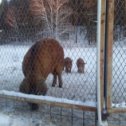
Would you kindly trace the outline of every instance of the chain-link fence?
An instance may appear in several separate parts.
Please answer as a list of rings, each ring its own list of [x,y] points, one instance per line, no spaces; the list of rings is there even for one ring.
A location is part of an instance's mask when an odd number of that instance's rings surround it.
[[[48,90],[45,96],[50,96],[58,98],[64,98],[64,100],[81,101],[79,102],[87,103],[86,106],[93,106],[96,102],[96,66],[97,61],[96,33],[96,15],[97,5],[96,1],[93,3],[88,0],[47,0],[3,0],[0,7],[1,11],[0,16],[0,26],[1,30],[0,35],[0,60],[1,64],[0,69],[0,81],[1,83],[0,90],[19,91],[20,85],[24,78],[26,79],[23,83],[23,92],[30,94],[36,94],[41,92],[45,94],[43,90],[39,86],[37,89],[38,81],[42,81],[42,83],[45,87],[43,89],[47,86]],[[79,125],[77,126],[85,125],[84,118],[89,116],[91,114],[78,110],[78,111],[73,109],[69,110],[63,108],[59,108],[41,105],[41,113],[49,113],[49,117],[56,117],[57,113],[59,115],[55,121],[55,123],[59,121],[56,125],[63,125],[59,123],[65,121],[70,125]],[[1,98],[1,109],[3,113],[5,112],[12,113],[9,111],[13,110],[14,116],[18,114],[19,110],[22,113],[28,109],[28,105],[24,103],[19,103],[4,99]],[[47,42],[41,42],[36,45],[36,42],[48,37],[55,39],[59,41],[61,47],[57,46],[57,42],[53,44],[53,39]],[[55,75],[62,76],[63,86],[61,80],[59,78],[59,83],[62,87],[57,84]],[[85,122],[91,125],[95,123],[95,115],[88,119],[93,121]],[[32,112],[28,112],[33,119],[37,119]],[[62,62],[61,62],[63,54],[62,53],[62,47],[64,51],[64,58]],[[67,72],[67,67],[72,69],[70,72]],[[36,85],[28,84],[32,82],[37,83]],[[24,83],[27,79],[29,83]],[[40,118],[42,115],[37,113]],[[60,63],[59,66],[55,64]],[[52,83],[55,84],[53,88]],[[63,61],[65,63],[62,65]],[[64,70],[61,68],[64,67]],[[39,92],[38,90],[42,90]],[[50,120],[53,118],[49,118]]]
[[[0,91],[3,90],[16,91],[11,93],[19,92],[19,88],[22,82],[21,92],[28,94],[41,94],[46,95],[47,100],[61,101],[60,107],[54,106],[58,103],[53,103],[54,107],[50,106],[50,104],[44,104],[40,105],[39,112],[33,112],[29,110],[29,105],[26,103],[22,103],[4,98],[0,98],[0,107],[1,113],[5,114],[8,113],[18,120],[21,125],[21,120],[29,125],[63,125],[64,123],[69,126],[74,126],[94,125],[96,120],[94,112],[85,112],[81,110],[69,109],[63,108],[63,104],[66,102],[71,104],[84,104],[86,110],[90,110],[90,106],[96,106],[96,84],[97,60],[96,31],[97,23],[96,19],[97,15],[97,1],[85,0],[8,0],[2,0],[0,7],[0,64]],[[110,112],[120,112],[125,111],[126,101],[126,88],[125,84],[126,80],[126,51],[125,28],[126,0],[114,0],[114,19],[109,19],[114,21],[113,36],[114,40],[112,46],[112,62],[110,60],[108,65],[107,63],[107,68],[112,65],[112,71],[110,67],[107,77],[112,72],[112,80],[112,84],[108,85],[107,95],[111,95],[109,100],[110,104]],[[112,114],[108,120],[111,124],[111,121],[118,125],[125,124],[125,114],[117,121],[120,115]],[[55,39],[59,42],[58,47],[55,41],[50,39],[47,43],[38,41],[45,38],[50,38]],[[36,108],[36,105],[30,104],[31,108]],[[23,117],[16,118],[20,112]],[[24,121],[28,118],[32,119],[28,122]],[[107,43],[110,47],[111,49],[111,42]],[[108,80],[104,80],[111,82],[111,76]],[[11,122],[15,123],[14,118]],[[56,81],[58,77],[60,80]],[[43,120],[39,121],[41,117]],[[70,108],[68,103],[67,107]],[[37,85],[43,85],[42,87]],[[64,53],[64,59],[63,56],[63,51]],[[111,53],[109,49],[109,53]]]
[[[18,0],[12,0],[8,3],[7,0],[3,0],[1,7],[2,12],[1,13],[1,21],[2,35],[1,39],[5,42],[10,42],[10,40],[14,41],[33,40],[37,40],[41,37],[46,37],[50,36],[62,39],[63,38],[65,38],[69,40],[72,35],[73,32],[74,36],[74,42],[77,43],[79,42],[79,34],[83,34],[83,41],[84,43],[87,39],[88,40],[88,44],[96,43],[96,15],[97,5],[96,0],[93,3],[88,0],[84,1],[80,1],[66,0],[64,2],[51,0],[48,1],[34,0],[29,1],[29,0],[22,1]]]
[[[125,120],[126,114],[125,116],[126,108],[126,97],[125,93],[126,85],[125,87],[126,77],[126,69],[125,71],[126,63],[126,55],[125,53],[126,49],[125,42],[126,44],[125,35],[125,16],[126,2],[125,0],[119,1],[121,0],[111,0],[113,1],[108,1],[107,6],[108,13],[107,14],[108,23],[106,24],[108,25],[107,30],[108,34],[107,32],[107,47],[106,52],[107,50],[107,57],[106,55],[107,61],[107,63],[105,64],[107,67],[107,81],[107,89],[106,91],[108,96],[107,99],[107,104],[108,112],[110,112],[111,113],[109,117],[108,116],[108,121],[110,125],[118,125],[122,126],[126,124]]]
[[[126,80],[126,53],[125,55],[126,48],[125,31],[125,20],[126,2],[125,0],[119,1],[120,0],[115,0],[115,9],[114,13],[115,17],[114,22],[114,36],[113,49],[112,70],[112,99],[113,103],[124,103],[126,100],[126,93],[125,95],[126,88],[125,84]]]
[[[25,47],[22,43],[22,34],[24,34],[23,37],[35,39],[36,35],[41,35],[37,38],[38,42],[41,38],[51,37],[56,38],[64,48],[64,52],[65,58],[70,57],[72,61],[72,67],[71,74],[67,74],[63,72],[64,76],[63,77],[64,83],[64,89],[61,89],[58,88],[57,91],[51,91],[56,88],[51,88],[49,92],[63,92],[64,94],[60,93],[54,94],[56,95],[58,94],[64,97],[64,95],[68,97],[77,99],[78,95],[74,93],[82,94],[86,97],[81,97],[83,101],[92,99],[95,101],[96,97],[95,98],[96,90],[95,92],[96,78],[96,45],[90,46],[86,45],[89,40],[83,37],[87,35],[86,28],[87,27],[85,21],[91,20],[93,23],[97,20],[85,16],[88,12],[89,7],[85,12],[82,7],[80,10],[80,6],[84,7],[83,3],[80,3],[67,0],[63,2],[59,0],[55,1],[51,0],[49,1],[37,0],[25,1],[15,0],[17,1],[12,0],[6,3],[6,1],[3,2],[3,11],[1,21],[2,32],[1,35],[1,44],[2,42],[1,51],[2,56],[1,59],[1,65],[2,69],[0,74],[3,75],[4,81],[8,81],[9,85],[8,90],[12,90],[14,84],[19,84],[23,77],[21,65],[22,65],[23,58],[26,53],[31,46],[25,39]],[[78,58],[82,58],[85,67],[84,69],[84,73],[80,74],[77,71],[77,65],[76,63]],[[12,37],[17,38],[16,45],[12,46],[13,44],[9,45]],[[52,80],[52,76],[49,76],[46,83],[50,84]],[[95,13],[94,17],[96,18],[96,13],[93,9],[89,15],[93,15]],[[4,44],[5,39],[9,40],[8,42],[9,46]],[[89,89],[90,93],[85,91],[84,89]],[[15,34],[10,30],[16,30]],[[3,90],[5,86],[7,84],[3,84]],[[96,32],[94,29],[94,35]],[[84,95],[85,92],[88,95]],[[96,28],[96,23],[94,25]],[[37,55],[36,52],[33,53]],[[37,41],[33,41],[34,43]],[[93,99],[91,93],[93,95]]]

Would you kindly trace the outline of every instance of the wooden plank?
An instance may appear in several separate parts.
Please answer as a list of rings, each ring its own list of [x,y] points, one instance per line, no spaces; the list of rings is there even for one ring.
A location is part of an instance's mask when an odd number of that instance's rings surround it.
[[[106,70],[107,68],[106,72],[108,73],[106,73],[107,79],[107,110],[111,109],[112,97],[112,58],[113,42],[113,35],[114,19],[114,0],[108,0],[107,3],[107,32],[106,30],[107,34],[107,39],[106,37],[107,41],[107,58],[106,56],[107,60],[107,66]]]
[[[126,108],[111,108],[111,110],[110,108],[108,112],[111,113],[126,113]]]
[[[56,98],[48,96],[41,96],[35,95],[25,94],[17,92],[10,91],[6,91],[2,90],[4,91],[0,91],[0,98],[11,99],[17,101],[24,102],[28,102],[40,104],[46,104],[52,106],[56,106],[66,108],[77,109],[87,111],[96,111],[96,106],[95,104],[97,103],[93,102],[87,102],[75,101],[62,98]]]

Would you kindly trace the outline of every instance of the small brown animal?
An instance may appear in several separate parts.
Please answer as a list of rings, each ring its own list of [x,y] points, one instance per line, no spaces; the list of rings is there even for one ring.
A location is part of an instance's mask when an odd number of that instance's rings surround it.
[[[67,56],[64,60],[64,64],[65,72],[67,73],[71,73],[72,65],[72,59],[68,57]]]
[[[59,80],[59,87],[61,88],[63,84],[61,75],[64,67],[64,53],[63,49],[59,43],[59,42],[53,39],[47,38],[46,38],[35,43],[28,51],[24,57],[23,61],[22,66],[23,73],[25,77],[21,84],[19,88],[20,92],[27,93],[27,94],[44,95],[47,93],[47,86],[45,82],[46,79],[51,72],[53,75],[53,81],[52,86],[55,86],[57,82],[57,76]],[[31,109],[34,110],[38,109],[38,105],[33,103],[30,103]]]
[[[84,73],[85,65],[86,64],[82,58],[78,58],[77,62],[76,63],[78,69],[78,73]]]

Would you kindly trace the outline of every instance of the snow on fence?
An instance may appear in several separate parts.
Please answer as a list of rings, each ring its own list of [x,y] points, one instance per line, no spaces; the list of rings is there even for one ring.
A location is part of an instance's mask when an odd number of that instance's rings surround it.
[[[42,96],[30,95],[22,93],[12,91],[2,90],[0,92],[0,97],[3,98],[7,98],[12,99],[17,101],[28,102],[40,104],[47,104],[51,106],[56,106],[75,109],[85,110],[94,111],[96,110],[96,102],[86,101],[87,102],[77,101],[70,100],[63,98],[56,98],[49,96]],[[88,108],[91,107],[91,109]]]

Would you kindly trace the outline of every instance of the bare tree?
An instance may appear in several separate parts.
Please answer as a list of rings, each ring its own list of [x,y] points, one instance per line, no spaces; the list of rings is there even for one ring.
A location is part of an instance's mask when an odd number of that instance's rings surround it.
[[[49,23],[49,27],[51,31],[51,33],[54,33],[54,36],[57,38],[64,33],[68,32],[68,28],[69,30],[68,25],[70,24],[69,19],[70,16],[72,12],[72,10],[69,5],[69,0],[45,0],[44,3],[47,16],[48,21]]]
[[[46,19],[45,8],[43,2],[43,0],[30,0],[29,3],[29,13],[31,16],[33,20],[33,24],[34,22],[36,26],[37,25],[41,22],[45,20],[48,21]]]

